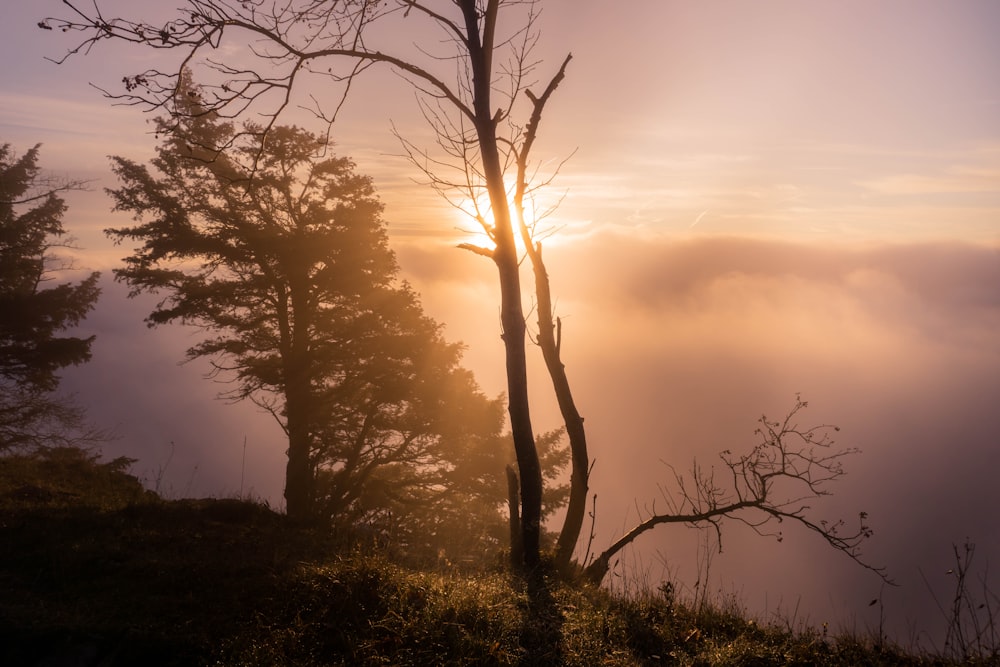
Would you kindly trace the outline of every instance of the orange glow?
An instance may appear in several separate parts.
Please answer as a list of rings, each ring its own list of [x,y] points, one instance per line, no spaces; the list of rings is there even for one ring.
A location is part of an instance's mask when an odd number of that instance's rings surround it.
[[[456,228],[459,233],[458,242],[491,249],[495,247],[495,242],[492,237],[491,232],[495,225],[492,209],[484,192],[478,199],[466,198],[459,203],[455,210],[458,221]]]
[[[924,582],[906,580],[918,567],[939,572],[933,560],[955,538],[970,534],[993,559],[1000,551],[994,508],[999,504],[1000,360],[1000,39],[1000,1],[909,2],[631,3],[628,11],[613,11],[610,3],[541,1],[539,65],[531,80],[544,81],[569,51],[575,57],[542,119],[532,156],[536,185],[558,171],[553,183],[525,200],[527,223],[544,246],[556,315],[562,323],[561,355],[587,426],[599,502],[597,530],[612,534],[659,497],[658,486],[672,478],[663,460],[683,471],[694,457],[710,466],[720,449],[752,446],[755,421],[763,411],[777,417],[797,391],[814,403],[815,417],[843,425],[843,444],[866,450],[833,500],[853,509],[871,509],[878,531],[875,561],[895,567],[905,591],[924,591]],[[111,212],[102,188],[117,186],[104,157],[111,152],[145,163],[154,148],[144,114],[109,104],[86,83],[117,91],[123,63],[136,63],[139,52],[110,44],[56,68],[48,60],[73,44],[72,35],[37,35],[37,3],[7,3],[0,50],[9,64],[0,91],[0,133],[20,151],[42,141],[44,168],[93,183],[91,191],[68,193],[66,226],[86,250],[79,265],[105,271],[107,290],[84,331],[97,334],[94,360],[65,374],[99,424],[122,424],[122,439],[108,444],[105,455],[137,455],[152,470],[168,460],[163,443],[179,443],[168,474],[182,490],[199,462],[198,492],[227,494],[233,487],[233,464],[245,456],[263,498],[279,499],[282,452],[253,407],[219,409],[197,366],[175,366],[191,339],[178,329],[148,330],[141,321],[149,301],[130,301],[109,275],[125,251],[103,236],[104,227],[128,224],[129,215]],[[455,243],[492,250],[493,215],[485,190],[474,186],[445,202],[401,153],[390,127],[439,158],[411,92],[389,68],[373,68],[355,82],[333,130],[334,154],[351,158],[376,184],[403,273],[449,340],[466,343],[464,362],[490,396],[506,387],[496,266]],[[735,577],[754,603],[784,597],[835,623],[871,592],[869,580],[852,585],[846,563],[802,556],[810,540],[748,542],[727,527],[725,551],[712,567],[722,590]],[[539,432],[562,425],[541,354],[528,348],[533,424]],[[701,574],[675,543],[693,531],[667,530],[636,547],[648,566],[661,544],[679,581],[693,582]],[[530,334],[538,330],[530,262],[522,264],[523,303]],[[308,104],[281,120],[320,130]],[[339,91],[315,82],[304,91],[334,105]],[[405,54],[423,35],[401,34],[392,46]]]
[[[492,235],[495,225],[492,207],[487,194],[483,192],[475,199],[467,197],[454,207],[458,221],[456,228],[459,234],[456,242],[483,248],[492,249],[497,245]],[[520,221],[513,199],[513,185],[508,178],[508,202],[511,212],[516,246],[522,254],[525,246],[519,229]],[[536,210],[534,197],[525,197],[523,204],[524,221],[534,239],[536,235]]]

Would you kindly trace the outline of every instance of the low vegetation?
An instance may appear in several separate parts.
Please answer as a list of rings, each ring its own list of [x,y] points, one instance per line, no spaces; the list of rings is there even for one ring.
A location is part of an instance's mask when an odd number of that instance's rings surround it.
[[[622,597],[589,585],[563,582],[543,575],[527,580],[509,574],[501,563],[459,568],[445,560],[417,559],[365,538],[363,532],[347,535],[293,522],[262,504],[234,499],[163,500],[126,473],[127,458],[104,463],[79,450],[62,449],[0,459],[0,665],[375,665],[488,664],[499,665],[911,665],[958,664],[903,650],[872,639],[831,636],[812,630],[794,632],[756,622],[734,607],[693,606],[675,598],[671,585],[642,596]]]

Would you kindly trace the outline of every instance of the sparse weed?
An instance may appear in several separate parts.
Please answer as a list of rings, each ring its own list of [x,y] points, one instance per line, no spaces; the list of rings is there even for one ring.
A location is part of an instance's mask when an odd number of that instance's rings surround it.
[[[939,600],[924,576],[924,580],[939,609],[946,624],[946,631],[943,649],[941,654],[962,664],[1000,664],[1000,597],[990,589],[988,565],[976,576],[972,569],[976,548],[973,542],[967,539],[961,547],[953,543],[954,566],[945,573],[955,581],[951,599],[945,605]]]

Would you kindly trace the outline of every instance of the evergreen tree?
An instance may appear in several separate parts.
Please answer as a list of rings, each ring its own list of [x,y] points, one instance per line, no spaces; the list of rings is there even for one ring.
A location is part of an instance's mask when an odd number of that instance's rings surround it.
[[[207,335],[188,350],[188,358],[209,357],[216,376],[234,381],[227,398],[252,400],[276,417],[289,438],[285,496],[289,515],[302,518],[324,515],[358,520],[373,510],[369,490],[390,479],[394,501],[417,503],[441,478],[446,452],[456,442],[499,432],[494,421],[456,419],[457,414],[489,412],[494,402],[482,394],[471,375],[459,366],[461,347],[444,341],[437,324],[424,315],[414,291],[397,280],[397,269],[371,179],[357,174],[350,159],[318,154],[328,150],[321,138],[296,127],[273,127],[262,143],[259,127],[237,127],[209,113],[193,113],[180,129],[164,134],[151,168],[116,156],[112,162],[123,186],[109,191],[118,210],[133,212],[137,225],[106,230],[117,241],[138,243],[115,276],[131,285],[133,295],[147,290],[165,295],[147,319],[150,326],[178,322],[200,327]],[[181,93],[196,107],[199,91],[191,86]],[[228,145],[222,154],[202,147]]]
[[[79,323],[94,306],[99,295],[97,284],[99,274],[94,273],[79,283],[66,282],[50,287],[44,286],[55,278],[54,273],[61,267],[52,251],[64,237],[62,218],[67,206],[58,194],[74,185],[52,186],[41,179],[37,163],[39,146],[35,146],[17,158],[8,143],[0,147],[0,376],[21,385],[52,391],[58,384],[57,370],[89,360],[93,336],[82,338],[59,334]]]
[[[62,220],[66,207],[60,193],[80,187],[78,183],[58,183],[43,176],[38,166],[39,145],[34,146],[18,158],[8,143],[0,146],[0,451],[44,445],[66,445],[73,441],[72,430],[82,425],[82,414],[77,408],[52,396],[59,383],[58,370],[90,360],[93,336],[83,338],[64,334],[77,325],[94,306],[99,296],[98,273],[92,273],[81,281],[50,284],[58,280],[60,271],[70,267],[57,256],[55,249],[67,245]]]

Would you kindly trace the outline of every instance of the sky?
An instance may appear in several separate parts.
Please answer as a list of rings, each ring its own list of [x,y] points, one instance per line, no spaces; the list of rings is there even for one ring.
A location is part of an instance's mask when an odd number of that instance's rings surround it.
[[[943,623],[933,599],[947,600],[952,543],[976,542],[978,567],[999,559],[1000,450],[1000,184],[1000,4],[989,0],[683,2],[639,0],[622,10],[615,2],[543,2],[540,80],[572,52],[568,74],[547,108],[535,154],[549,174],[567,157],[546,196],[562,202],[550,218],[546,257],[564,330],[563,353],[596,461],[592,484],[598,496],[597,543],[619,535],[654,504],[672,469],[716,462],[719,450],[750,448],[757,418],[783,416],[799,394],[810,403],[802,422],[838,424],[838,443],[863,450],[821,509],[832,517],[867,511],[875,533],[865,552],[901,585],[888,587],[808,534],[792,531],[781,544],[726,524],[722,553],[707,557],[702,533],[677,527],[648,536],[624,557],[610,584],[619,587],[673,577],[691,592],[699,579],[760,615],[861,630],[877,626],[884,611],[890,631],[903,642],[938,640]],[[126,299],[124,287],[110,283],[85,328],[98,335],[92,363],[64,375],[94,418],[122,435],[106,452],[137,457],[134,471],[169,495],[254,493],[280,506],[284,450],[277,428],[247,406],[221,404],[198,363],[178,365],[193,333],[178,327],[150,330],[142,322],[151,302]],[[101,188],[114,186],[107,155],[148,159],[155,145],[146,116],[134,108],[112,107],[91,84],[114,87],[124,75],[164,63],[165,54],[106,47],[58,66],[49,61],[72,45],[65,36],[38,30],[37,20],[64,12],[55,0],[6,7],[0,35],[0,139],[22,150],[41,141],[41,165],[55,173],[93,180],[91,192],[69,194],[66,227],[81,243],[80,265],[109,273],[126,249],[113,247],[100,230],[128,219],[112,213]],[[388,72],[375,72],[355,89],[334,130],[338,150],[375,178],[402,271],[450,338],[467,344],[466,363],[491,395],[504,387],[494,270],[484,259],[454,248],[471,225],[419,183],[390,132],[392,122],[418,140],[426,137],[405,82]],[[539,431],[559,425],[539,361],[532,361],[533,418]],[[151,13],[167,11],[161,2],[116,3]]]

